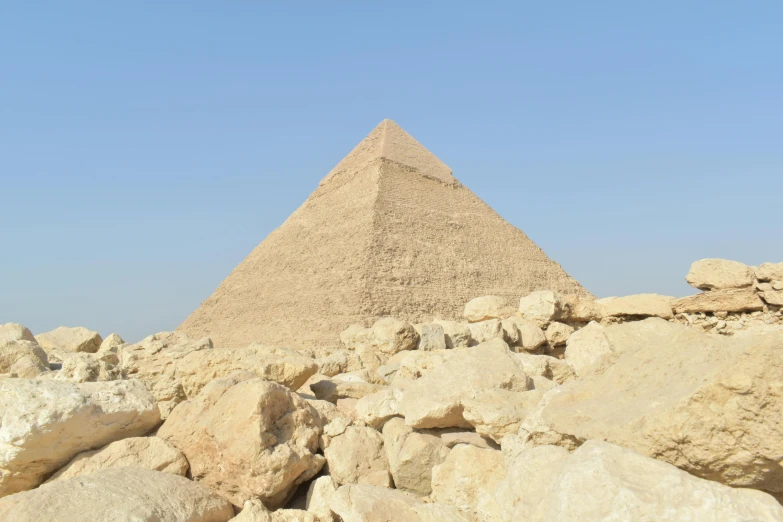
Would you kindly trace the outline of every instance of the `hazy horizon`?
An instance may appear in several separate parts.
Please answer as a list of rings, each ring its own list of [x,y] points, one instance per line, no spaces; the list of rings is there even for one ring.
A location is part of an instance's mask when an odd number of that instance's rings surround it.
[[[179,326],[247,254],[302,203],[334,165],[384,118],[393,119],[450,167],[455,177],[536,243],[597,297],[648,292],[679,296],[697,292],[683,280],[692,261],[712,256],[754,264],[783,261],[780,195],[783,191],[783,71],[778,54],[783,45],[783,3],[762,1],[749,6],[725,2],[662,3],[630,6],[623,3],[520,6],[512,2],[460,8],[452,3],[335,6],[163,5],[142,2],[123,6],[79,1],[42,10],[31,5],[0,6],[0,66],[0,179],[5,197],[0,208],[4,247],[0,261],[0,323],[19,322],[38,333],[60,326],[85,326],[106,335],[116,332],[129,341]]]

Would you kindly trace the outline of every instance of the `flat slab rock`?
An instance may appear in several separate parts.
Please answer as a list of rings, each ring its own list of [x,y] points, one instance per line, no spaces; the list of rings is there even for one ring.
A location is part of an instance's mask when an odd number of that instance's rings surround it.
[[[0,520],[11,522],[86,521],[95,522],[225,522],[234,517],[234,509],[229,502],[205,487],[180,476],[148,470],[132,468],[114,468],[51,483],[30,491],[19,493],[0,499]]]

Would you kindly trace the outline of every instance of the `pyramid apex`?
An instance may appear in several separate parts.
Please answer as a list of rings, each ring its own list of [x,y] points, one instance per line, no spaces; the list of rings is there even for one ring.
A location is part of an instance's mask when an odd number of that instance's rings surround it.
[[[385,118],[323,179],[322,185],[329,181],[333,176],[346,171],[355,171],[372,161],[379,158],[384,158],[407,166],[416,170],[423,176],[433,178],[445,183],[452,184],[458,181],[453,177],[451,169],[391,119]]]

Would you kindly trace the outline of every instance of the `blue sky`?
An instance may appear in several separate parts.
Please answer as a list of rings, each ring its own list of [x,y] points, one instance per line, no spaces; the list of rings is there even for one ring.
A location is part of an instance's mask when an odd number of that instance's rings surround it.
[[[0,322],[21,322],[38,333],[61,325],[83,325],[132,340],[177,326],[261,240],[303,202],[325,174],[384,117],[394,119],[453,169],[456,177],[539,244],[553,258],[597,296],[652,292],[675,295],[692,293],[683,280],[692,260],[722,256],[751,264],[783,260],[783,5],[780,1],[542,2],[270,2],[73,2],[1,2],[0,13]]]

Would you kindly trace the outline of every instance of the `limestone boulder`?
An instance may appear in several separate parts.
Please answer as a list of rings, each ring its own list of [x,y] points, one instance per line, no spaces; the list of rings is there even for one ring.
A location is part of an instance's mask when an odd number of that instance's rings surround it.
[[[783,262],[779,263],[765,263],[757,267],[754,267],[754,271],[756,279],[763,282],[768,281],[783,281]]]
[[[464,516],[454,507],[438,503],[425,503],[400,491],[368,485],[346,485],[339,488],[330,500],[330,509],[339,516],[343,522],[371,522],[394,521],[417,522],[469,522],[469,519]]]
[[[177,406],[156,434],[179,449],[188,458],[192,479],[204,484],[228,499],[239,508],[246,500],[258,498],[271,508],[281,507],[297,486],[316,475],[324,464],[324,458],[317,454],[321,420],[319,414],[303,399],[282,385],[264,380],[249,372],[238,372],[226,377],[213,380],[195,397]]]
[[[783,520],[783,508],[770,496],[755,490],[731,488],[712,481],[697,478],[671,465],[640,454],[632,450],[601,441],[588,441],[572,453],[554,446],[542,446],[513,455],[506,454],[507,477],[495,494],[504,509],[504,520],[509,522],[521,520],[535,522],[605,520],[634,522],[644,520],[690,521],[720,522],[724,521],[769,522]]]
[[[386,355],[392,355],[401,351],[415,349],[419,340],[417,332],[412,325],[398,319],[390,317],[384,317],[375,322],[371,328],[365,328],[355,325],[342,332],[340,337],[344,345],[350,350],[358,351],[361,347],[368,348]]]
[[[335,522],[334,514],[329,507],[329,502],[332,496],[337,490],[337,486],[330,476],[326,475],[317,478],[310,483],[306,498],[306,510],[310,513],[314,515],[318,522]]]
[[[331,377],[343,373],[353,372],[361,369],[362,365],[361,361],[357,354],[348,350],[340,350],[326,356],[315,359],[318,368],[317,373]]]
[[[508,302],[506,298],[498,296],[481,296],[473,299],[466,304],[463,316],[471,323],[495,319],[505,319],[515,312],[514,308]]]
[[[559,296],[559,309],[554,319],[567,324],[582,323],[588,323],[592,321],[601,321],[604,317],[604,310],[592,297],[588,297],[572,295]]]
[[[100,449],[81,453],[53,475],[46,483],[84,475],[108,468],[141,468],[184,476],[188,469],[189,465],[183,454],[170,444],[158,437],[133,437],[116,441]]]
[[[125,342],[117,333],[112,333],[103,340],[99,349],[96,353],[96,357],[99,359],[114,365],[119,365],[120,362],[119,357],[119,348],[125,344]]]
[[[761,311],[764,305],[759,296],[750,287],[749,288],[735,289],[714,290],[691,296],[680,298],[672,302],[675,313],[718,312],[746,312]]]
[[[34,488],[53,472],[59,469],[79,453],[101,447],[119,439],[143,435],[156,427],[160,420],[160,414],[154,399],[141,382],[133,381],[115,381],[77,384],[51,380],[7,379],[0,382],[0,414],[2,421],[0,428],[0,497]]]
[[[767,290],[767,291],[760,293],[761,298],[769,305],[778,306],[783,306],[783,290]]]
[[[400,414],[399,409],[399,404],[402,397],[402,392],[399,388],[389,387],[377,392],[365,396],[358,400],[354,408],[357,419],[363,422],[368,426],[379,429],[391,418]]]
[[[47,353],[51,350],[60,350],[68,352],[78,352],[95,353],[100,348],[102,341],[101,336],[96,332],[83,327],[60,327],[52,331],[40,334],[35,337],[38,343]]]
[[[116,333],[112,333],[103,340],[98,350],[106,351],[119,346],[126,344],[124,340]]]
[[[324,455],[328,464],[329,473],[336,484],[369,484],[381,486],[391,486],[388,460],[385,453],[383,436],[373,428],[354,426],[348,426],[343,433],[332,438],[330,444],[324,451]]]
[[[49,371],[49,364],[47,355],[43,349],[34,341],[20,339],[16,340],[0,341],[0,374],[8,374],[13,377],[32,378],[42,373]]]
[[[596,322],[591,322],[586,326],[572,334],[568,339],[565,354],[565,359],[571,366],[577,376],[585,376],[589,374],[601,372],[614,360],[615,356],[608,338],[604,332],[604,327]]]
[[[273,512],[268,510],[261,501],[253,499],[245,502],[241,511],[236,517],[232,518],[232,522],[323,522],[322,520],[318,520],[314,515],[306,511],[295,509],[280,509]]]
[[[501,321],[497,319],[492,319],[484,321],[467,324],[471,335],[471,345],[480,344],[495,339],[504,339],[504,333]]]
[[[637,294],[623,297],[610,297],[596,300],[595,304],[601,307],[603,311],[603,316],[608,317],[659,317],[670,320],[673,316],[673,309],[672,304],[675,298],[656,294]]]
[[[524,391],[530,388],[530,381],[517,358],[509,349],[507,344],[499,338],[467,350],[450,351],[451,357],[425,373],[420,377],[405,384],[399,406],[399,411],[405,418],[408,425],[419,428],[467,427],[471,424],[463,416],[463,400],[470,398],[480,391],[501,388],[514,391]]]
[[[719,259],[703,259],[693,263],[686,277],[686,281],[693,287],[703,290],[710,290],[751,287],[753,281],[753,273],[750,267],[742,263],[734,261]]]
[[[553,322],[546,328],[545,335],[547,341],[551,347],[555,347],[565,345],[570,335],[574,332],[574,328],[572,326],[558,322]]]
[[[447,320],[435,319],[433,323],[441,326],[444,330],[445,341],[447,349],[461,348],[470,346],[471,337],[471,333],[467,324]]]
[[[0,326],[0,344],[4,344],[8,342],[17,341],[22,341],[37,342],[29,329],[20,324],[14,323],[7,323]]]
[[[443,350],[447,349],[445,332],[442,325],[434,323],[415,324],[414,327],[419,336],[418,350],[427,351]]]
[[[94,354],[86,353],[74,353],[63,360],[62,367],[54,379],[63,380],[79,383],[87,382],[110,381],[123,379],[123,373],[117,366],[100,359],[96,358]]]
[[[294,390],[299,389],[319,368],[313,359],[303,356],[292,350],[258,345],[251,345],[242,349],[215,349],[208,338],[195,340],[180,332],[164,332],[148,337],[138,344],[120,346],[121,367],[127,377],[143,381],[159,401],[163,417],[166,418],[173,408],[182,401],[196,396],[206,384],[214,379],[226,376],[237,370],[246,370],[266,380],[276,382]]]
[[[384,446],[394,481],[395,488],[417,495],[424,496],[431,494],[432,468],[443,462],[450,450],[438,435],[417,432],[405,425],[404,419],[396,417],[387,422],[383,427]]]
[[[431,498],[435,501],[456,507],[472,519],[492,522],[501,519],[503,511],[495,499],[494,492],[504,479],[506,474],[503,452],[496,450],[481,449],[474,446],[461,444],[454,447],[443,462],[433,469],[432,490]]]
[[[572,449],[589,439],[605,440],[673,464],[694,475],[733,486],[754,488],[777,493],[783,492],[783,432],[778,427],[783,414],[782,387],[779,368],[783,366],[783,334],[729,338],[707,334],[692,328],[658,319],[648,319],[605,328],[606,335],[618,355],[616,361],[600,374],[592,374],[547,393],[539,411],[529,416],[520,428],[520,433],[531,445],[555,443]]]
[[[517,316],[513,316],[503,321],[503,327],[510,345],[514,346],[516,351],[534,352],[547,343],[547,340],[544,332],[539,325],[530,320],[523,319]],[[514,330],[518,331],[516,342],[514,342]]]
[[[544,326],[554,319],[560,312],[560,301],[558,296],[550,290],[537,291],[521,298],[519,308],[519,314],[522,318],[530,320],[534,322],[540,326]]]
[[[81,476],[57,481],[32,490],[5,497],[0,500],[0,520],[18,522],[67,521],[114,522],[122,521],[144,522],[226,522],[234,517],[234,510],[230,503],[204,486],[177,475],[144,469],[124,468],[111,468]]]
[[[543,396],[543,392],[539,390],[532,390],[521,392],[502,389],[492,389],[479,392],[470,398],[463,399],[463,416],[475,429],[478,434],[488,437],[498,443],[507,435],[516,435],[523,420],[536,408]]]
[[[541,381],[535,377],[542,377],[557,384],[562,384],[577,378],[574,369],[567,361],[546,355],[536,355],[523,352],[515,355],[518,361],[527,375],[534,379],[533,385],[531,389],[539,389]],[[547,385],[546,389],[551,388]]]

